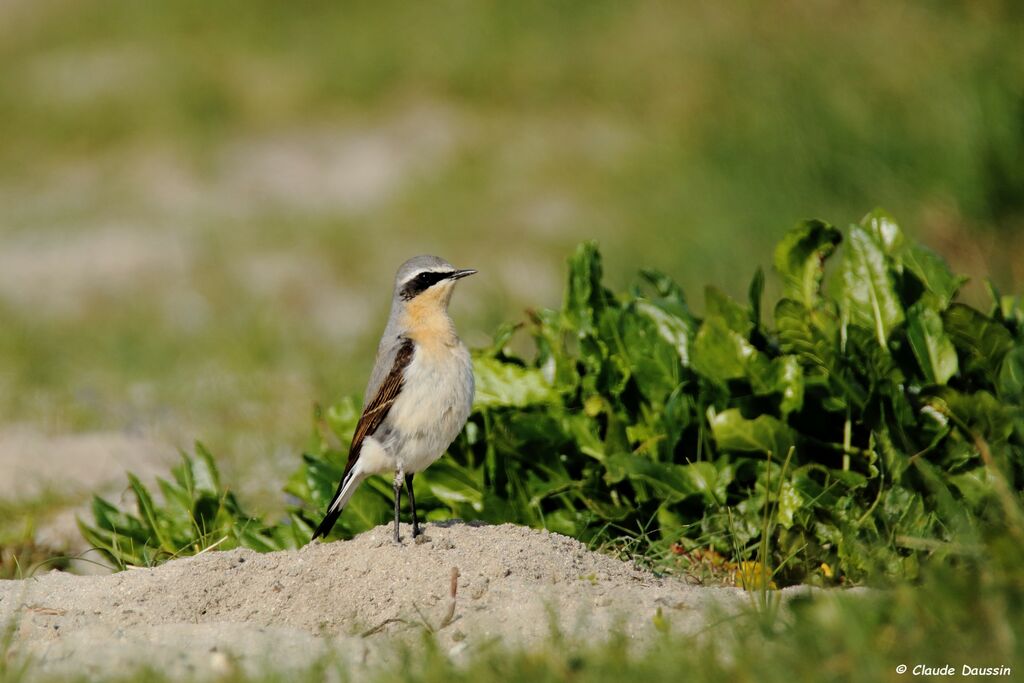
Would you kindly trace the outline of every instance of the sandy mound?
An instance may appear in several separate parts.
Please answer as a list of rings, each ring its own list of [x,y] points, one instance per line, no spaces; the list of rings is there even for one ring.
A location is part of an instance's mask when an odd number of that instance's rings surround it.
[[[17,623],[12,656],[28,655],[38,659],[34,672],[99,674],[145,663],[180,677],[211,675],[239,666],[248,671],[294,669],[331,653],[350,664],[372,663],[397,643],[417,644],[424,630],[433,631],[442,649],[458,657],[498,640],[507,645],[530,645],[548,640],[554,622],[567,634],[598,641],[614,629],[641,643],[657,634],[653,619],[659,608],[673,631],[692,632],[702,627],[716,607],[732,610],[746,600],[738,589],[698,588],[670,578],[661,578],[610,557],[591,552],[577,541],[560,535],[510,525],[483,526],[455,523],[427,526],[428,541],[412,544],[403,526],[403,545],[393,545],[389,527],[380,527],[347,542],[312,544],[298,551],[259,554],[246,550],[213,552],[168,563],[156,569],[132,570],[111,576],[85,577],[54,573],[24,581],[0,581],[0,623]],[[454,570],[458,572],[455,603],[450,595]]]

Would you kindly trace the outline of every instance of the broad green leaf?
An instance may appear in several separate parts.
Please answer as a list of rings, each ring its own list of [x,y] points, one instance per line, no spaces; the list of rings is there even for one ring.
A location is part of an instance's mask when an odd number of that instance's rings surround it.
[[[1004,357],[999,376],[998,385],[999,396],[1005,401],[1012,402],[1020,405],[1024,404],[1024,346],[1017,346]]]
[[[580,245],[568,263],[568,282],[563,311],[570,325],[574,327],[578,334],[593,334],[606,303],[611,297],[602,284],[602,266],[601,257],[595,242],[585,242]]]
[[[903,245],[904,238],[900,228],[893,217],[882,209],[875,209],[864,217],[860,224],[875,240],[884,250],[887,255],[895,255]]]
[[[347,448],[351,441],[354,431],[362,412],[362,407],[353,397],[347,396],[328,408],[324,415],[327,425],[337,438],[340,444]]]
[[[785,296],[796,300],[811,308],[818,304],[825,262],[843,238],[839,230],[821,221],[811,220],[802,223],[790,230],[776,248],[774,255],[774,266],[783,279]]]
[[[713,504],[724,502],[725,486],[728,481],[720,481],[719,472],[713,464],[705,461],[682,465],[671,463],[660,463],[635,454],[616,454],[607,460],[607,480],[611,483],[616,483],[626,478],[642,480],[652,485],[667,498],[678,501],[693,495],[701,495],[707,503]]]
[[[865,476],[857,472],[831,469],[817,463],[811,463],[794,469],[791,478],[793,484],[801,494],[807,506],[820,507],[834,511],[842,494],[864,487],[868,481]]]
[[[748,288],[748,300],[752,313],[751,317],[755,327],[760,326],[762,313],[762,300],[765,284],[765,277],[763,269],[759,267],[756,271],[752,279]]]
[[[713,435],[718,448],[725,451],[746,451],[770,453],[777,459],[784,459],[795,442],[795,434],[785,423],[769,415],[760,415],[753,419],[745,419],[738,409],[729,409],[713,415],[710,421]]]
[[[777,497],[773,495],[776,499],[775,516],[775,522],[783,528],[787,529],[792,527],[794,522],[794,515],[805,506],[805,501],[799,490],[795,487],[790,479],[786,479],[780,484]]]
[[[957,354],[952,342],[943,330],[942,319],[936,311],[917,303],[907,311],[907,336],[912,350],[927,381],[933,384],[945,384],[957,372],[958,366]]]
[[[567,393],[575,392],[579,381],[577,369],[577,359],[568,352],[566,341],[568,330],[564,329],[562,315],[556,311],[543,309],[529,312],[531,336],[537,349],[535,365],[542,373],[549,383]],[[577,336],[574,330],[571,335]]]
[[[751,310],[736,302],[718,288],[709,285],[705,290],[705,300],[706,310],[705,315],[706,319],[717,318],[723,320],[727,327],[742,337],[746,338],[754,326],[753,316]]]
[[[688,366],[690,361],[690,345],[696,329],[696,325],[692,317],[684,317],[674,313],[658,302],[653,302],[639,298],[634,304],[636,312],[650,319],[661,338],[672,346],[676,351],[683,366]]]
[[[599,338],[591,336],[581,340],[580,347],[583,361],[590,369],[590,376],[583,379],[583,387],[590,393],[595,392],[604,395],[618,396],[625,390],[633,371],[621,332],[623,318],[627,317],[623,309],[616,307],[606,307],[599,319],[598,332]]]
[[[308,503],[319,512],[325,510],[330,501],[343,474],[344,463],[340,453],[337,460],[324,458],[308,453],[302,455],[303,461],[302,467],[293,474],[285,487],[285,491]]]
[[[957,349],[965,360],[964,368],[968,373],[977,371],[985,374],[990,381],[994,382],[998,375],[1003,359],[1014,345],[1013,338],[1005,326],[974,309],[962,304],[952,304],[943,315],[943,327]]]
[[[482,488],[482,482],[474,477],[465,469],[459,467],[447,460],[443,460],[436,463],[427,470],[417,476],[417,482],[422,482],[434,496],[448,505],[468,504],[477,512],[482,511],[484,494]]]
[[[886,347],[881,346],[871,330],[858,326],[850,325],[846,331],[845,351],[843,365],[850,373],[867,380],[869,388],[889,384],[901,384],[905,379],[900,365]]]
[[[604,461],[607,456],[605,445],[598,433],[599,425],[585,414],[571,413],[564,416],[563,421],[564,431],[570,435],[581,453],[599,461]]]
[[[656,404],[662,404],[679,383],[682,360],[688,352],[685,346],[690,334],[679,321],[671,318],[649,303],[639,301],[627,306],[619,320],[619,334],[622,344],[623,355],[628,361],[630,374],[645,397]],[[683,346],[682,355],[676,344]]]
[[[658,416],[658,422],[661,427],[663,437],[658,443],[659,452],[663,454],[662,459],[668,460],[673,459],[684,430],[702,418],[696,416],[695,403],[694,399],[683,385],[679,385],[672,393]]]
[[[806,363],[827,371],[834,367],[835,348],[837,341],[834,331],[826,333],[812,322],[812,314],[806,306],[793,299],[781,299],[776,306],[774,314],[781,347],[785,353],[795,354]]]
[[[951,484],[947,472],[923,458],[918,458],[913,461],[914,468],[924,481],[925,486],[922,493],[927,493],[927,499],[923,494],[921,498],[922,504],[927,509],[936,511],[952,523],[969,524],[962,502],[956,500],[951,489]],[[920,530],[917,535],[925,535],[930,525],[928,518],[920,520]]]
[[[934,299],[937,308],[944,311],[949,305],[968,278],[953,275],[945,261],[933,252],[925,247],[915,244],[901,254],[902,264],[921,282],[925,289]]]
[[[1012,295],[1003,295],[999,303],[999,307],[1003,320],[1010,321],[1016,321],[1018,330],[1024,330],[1024,307],[1022,304],[1021,297]]]
[[[544,472],[544,479],[532,472],[527,477],[528,482],[529,502],[531,506],[538,506],[546,499],[563,492],[575,490],[580,487],[580,483],[573,481],[565,472],[560,471],[556,472]]]
[[[958,490],[966,503],[973,507],[982,506],[993,494],[993,483],[988,467],[981,466],[968,471],[949,476],[950,483]]]
[[[529,409],[520,409],[489,411],[485,422],[488,426],[483,439],[486,444],[502,449],[517,451],[532,449],[547,451],[557,451],[573,441],[564,428],[563,411],[546,405],[536,405]],[[578,414],[572,413],[569,418],[575,418]],[[538,460],[539,456],[534,456],[534,460]]]
[[[969,394],[959,392],[947,387],[939,390],[929,396],[929,400],[942,407],[956,418],[958,423],[966,423],[969,429],[982,435],[990,446],[998,445],[1008,440],[1013,432],[1016,417],[1013,407],[1006,405],[987,391],[979,391]]]
[[[853,489],[864,487],[867,483],[868,479],[862,474],[858,472],[833,469],[829,471],[830,476],[843,484],[846,488]]]
[[[887,256],[880,242],[861,226],[851,226],[841,271],[843,286],[843,303],[851,322],[872,330],[880,346],[884,348],[893,329],[904,320],[904,312],[896,294]]]
[[[680,286],[673,279],[661,272],[653,269],[640,269],[640,276],[654,288],[659,298],[665,301],[686,307],[686,299],[685,294]]]
[[[782,398],[780,406],[780,411],[784,417],[790,413],[799,411],[803,404],[805,386],[803,372],[798,359],[796,355],[785,355],[773,359],[769,362],[758,356],[762,362],[751,363],[748,368],[753,390],[759,395],[780,394]]]
[[[595,517],[612,522],[621,522],[630,517],[634,512],[629,505],[617,505],[606,500],[595,496],[580,495],[578,499],[586,508],[590,521]],[[583,517],[580,512],[565,510],[560,513],[566,518],[571,517],[575,518],[574,532],[577,536],[587,527],[589,520]],[[544,514],[544,528],[553,529],[550,522],[551,516]]]
[[[913,529],[922,527],[926,509],[920,494],[899,485],[893,485],[885,494],[882,499],[881,511],[890,525],[899,526],[901,522],[907,521],[905,528]]]
[[[984,283],[985,287],[988,292],[991,299],[991,305],[987,315],[1002,324],[1006,319],[1003,314],[1003,309],[1002,305],[1003,297],[1000,290],[990,278],[985,278]]]
[[[521,325],[509,322],[506,322],[499,325],[492,338],[492,342],[490,346],[480,350],[480,355],[495,356],[508,353],[508,344]]]
[[[783,298],[776,306],[775,317],[781,349],[786,353],[796,355],[805,366],[810,366],[806,374],[805,384],[816,377],[821,384],[823,378],[830,391],[822,405],[829,410],[845,410],[849,402],[861,406],[867,398],[867,392],[857,377],[851,376],[847,367],[840,361],[839,336],[838,325],[831,312],[821,307],[811,311],[797,301]]]
[[[720,317],[707,317],[697,334],[694,344],[691,365],[700,374],[717,383],[724,385],[730,380],[746,377],[748,361],[758,353],[755,347],[734,330]]]
[[[481,407],[523,407],[535,404],[547,404],[555,402],[558,398],[557,394],[539,370],[508,362],[504,362],[493,357],[476,356],[473,360],[476,387],[474,405]]]

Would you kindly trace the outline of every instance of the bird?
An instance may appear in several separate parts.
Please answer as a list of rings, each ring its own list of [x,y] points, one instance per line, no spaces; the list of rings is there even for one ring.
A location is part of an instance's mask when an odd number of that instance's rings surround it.
[[[399,526],[402,484],[407,487],[412,516],[413,540],[421,534],[416,510],[413,478],[442,456],[464,427],[470,414],[475,390],[472,362],[468,350],[458,336],[447,309],[457,281],[478,272],[472,269],[458,269],[438,256],[422,255],[411,258],[401,265],[396,274],[390,315],[378,347],[376,361],[365,392],[362,413],[354,432],[344,473],[323,519],[310,540],[326,536],[334,526],[358,486],[370,475],[394,473],[394,542],[400,545]]]

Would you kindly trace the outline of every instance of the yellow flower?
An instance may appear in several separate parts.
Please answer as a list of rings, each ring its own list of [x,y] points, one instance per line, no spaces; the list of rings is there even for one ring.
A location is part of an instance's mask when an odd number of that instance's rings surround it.
[[[734,585],[749,590],[759,590],[766,587],[772,590],[777,589],[777,585],[771,578],[771,571],[759,562],[753,561],[746,561],[739,563],[733,577]]]

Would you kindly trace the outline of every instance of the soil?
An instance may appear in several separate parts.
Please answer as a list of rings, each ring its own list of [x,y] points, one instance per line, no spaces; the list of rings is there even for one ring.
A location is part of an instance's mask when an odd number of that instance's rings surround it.
[[[401,646],[416,647],[430,631],[443,651],[457,659],[500,642],[504,647],[533,647],[550,642],[554,630],[592,644],[618,632],[638,647],[658,636],[660,629],[693,634],[751,600],[739,589],[698,587],[676,578],[658,576],[626,562],[591,551],[573,538],[512,525],[494,526],[456,523],[426,525],[426,540],[410,541],[410,528],[402,525],[403,542],[395,545],[390,527],[379,527],[348,541],[310,544],[300,550],[261,554],[242,549],[209,552],[149,569],[135,569],[108,576],[78,576],[54,572],[21,581],[0,581],[0,623],[15,628],[9,658],[32,658],[32,675],[84,674],[91,677],[150,666],[174,678],[209,678],[240,668],[246,672],[296,671],[328,656],[351,667],[373,666]]]

